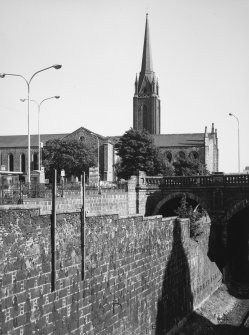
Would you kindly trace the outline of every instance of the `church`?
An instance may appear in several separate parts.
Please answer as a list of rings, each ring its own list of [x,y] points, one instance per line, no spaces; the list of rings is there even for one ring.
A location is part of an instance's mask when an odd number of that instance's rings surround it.
[[[133,100],[133,128],[139,130],[145,129],[150,133],[154,140],[155,144],[163,154],[167,163],[171,164],[179,157],[191,157],[200,160],[207,168],[211,172],[218,172],[218,144],[217,131],[212,123],[211,132],[209,133],[206,126],[204,132],[197,133],[175,134],[161,134],[161,107],[159,95],[159,82],[153,70],[149,28],[148,13],[146,19],[144,40],[141,70],[139,76],[135,80],[135,86]],[[83,127],[81,127],[71,133],[59,134],[51,134],[41,135],[41,142],[45,146],[48,140],[57,138],[64,139],[77,139],[83,142],[89,140],[96,149],[96,156],[99,148],[99,157],[100,179],[104,181],[115,181],[115,175],[114,166],[116,158],[114,146],[119,137],[115,136],[111,136],[105,137]],[[1,168],[10,171],[19,171],[27,174],[28,140],[27,135],[11,135],[9,136],[0,136],[0,162]],[[38,169],[38,135],[31,135],[30,139],[31,165],[31,172]]]
[[[179,157],[183,158],[188,157],[198,159],[203,163],[206,164],[207,169],[211,172],[218,172],[218,144],[217,131],[212,123],[211,132],[208,131],[206,126],[204,133],[170,134],[161,134],[161,107],[159,95],[159,83],[157,78],[153,69],[150,40],[148,15],[147,13],[146,21],[141,70],[138,79],[136,76],[135,85],[135,90],[133,100],[133,128],[140,130],[145,129],[153,136],[155,145],[162,151],[167,162],[171,163]]]

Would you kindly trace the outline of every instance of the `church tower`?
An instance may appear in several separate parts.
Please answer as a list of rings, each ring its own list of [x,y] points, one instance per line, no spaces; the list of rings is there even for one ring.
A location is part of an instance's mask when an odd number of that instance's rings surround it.
[[[136,75],[135,86],[135,92],[133,100],[133,128],[139,130],[145,129],[151,134],[160,134],[160,109],[159,88],[158,81],[153,70],[150,41],[149,30],[148,14],[146,14],[146,20],[144,41],[142,61],[141,71],[138,79]]]

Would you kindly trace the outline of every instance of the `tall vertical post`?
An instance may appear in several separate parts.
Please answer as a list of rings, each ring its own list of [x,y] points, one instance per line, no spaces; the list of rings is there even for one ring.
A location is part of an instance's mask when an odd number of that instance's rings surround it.
[[[238,133],[238,173],[240,173],[240,130],[239,119],[235,114],[229,113],[229,116],[233,116],[236,120],[237,121]]]
[[[52,197],[52,206],[51,235],[51,292],[55,291],[56,281],[56,201],[57,181],[57,172],[56,168],[53,172],[53,178]]]
[[[40,103],[38,106],[38,169],[40,172],[41,168],[41,157],[40,142]]]
[[[237,117],[238,127],[238,171],[240,174],[240,133],[239,124],[239,120]]]
[[[28,83],[28,114],[28,164],[27,168],[28,180],[29,185],[31,181],[30,175],[31,177],[31,160],[30,143],[30,84]],[[30,185],[29,186],[30,188]]]
[[[82,280],[84,280],[85,276],[85,173],[84,171],[82,176],[81,174],[82,192],[82,200],[81,219],[81,245],[82,263]]]

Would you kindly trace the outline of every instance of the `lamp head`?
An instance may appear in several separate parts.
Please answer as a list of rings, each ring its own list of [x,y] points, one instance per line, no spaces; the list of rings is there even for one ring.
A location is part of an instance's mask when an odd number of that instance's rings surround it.
[[[229,113],[229,116],[233,116],[233,114],[231,113]]]
[[[20,99],[21,102],[25,102],[27,100],[25,99]]]
[[[56,69],[59,69],[63,66],[59,64],[54,64],[56,65],[51,66]]]
[[[4,72],[3,74],[2,72],[0,75],[0,78],[4,78],[5,76]]]
[[[61,97],[59,96],[54,96],[54,98],[59,99]]]

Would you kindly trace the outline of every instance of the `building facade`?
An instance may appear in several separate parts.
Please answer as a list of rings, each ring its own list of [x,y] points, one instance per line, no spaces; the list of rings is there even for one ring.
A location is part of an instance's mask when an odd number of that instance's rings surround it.
[[[161,134],[161,104],[159,96],[159,85],[158,80],[153,69],[148,17],[147,13],[146,18],[141,70],[135,81],[135,90],[133,98],[133,127],[138,130],[146,130],[152,135],[155,144],[160,150],[164,156],[167,163],[171,164],[180,157],[184,158],[189,157],[199,159],[207,168],[211,172],[217,172],[219,159],[218,150],[218,142],[217,131],[212,123],[211,131],[209,133],[206,126],[204,132],[200,133],[176,134]],[[114,146],[119,137],[105,137],[95,133],[83,127],[80,127],[72,133],[41,135],[41,141],[45,145],[48,140],[57,138],[64,139],[75,139],[90,142],[92,146],[96,148],[96,155],[99,154],[99,170],[101,180],[111,181],[115,180],[114,166],[115,160],[115,153]],[[2,167],[9,171],[20,171],[25,174],[27,172],[28,156],[27,148],[28,144],[27,135],[16,135],[12,136],[0,136],[0,163]],[[38,135],[31,135],[31,171],[38,169]]]

